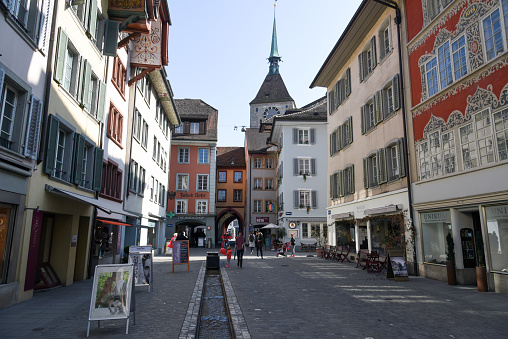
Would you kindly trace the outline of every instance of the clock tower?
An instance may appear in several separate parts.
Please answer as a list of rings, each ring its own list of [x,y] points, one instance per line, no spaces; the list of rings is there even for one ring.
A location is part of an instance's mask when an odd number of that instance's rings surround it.
[[[287,89],[279,72],[279,62],[282,60],[278,53],[275,14],[275,6],[274,8],[274,17],[270,56],[269,57],[269,71],[264,80],[255,98],[250,103],[250,128],[258,128],[260,125],[260,121],[264,121],[276,115],[283,115],[287,109],[291,109],[295,108],[295,104]]]

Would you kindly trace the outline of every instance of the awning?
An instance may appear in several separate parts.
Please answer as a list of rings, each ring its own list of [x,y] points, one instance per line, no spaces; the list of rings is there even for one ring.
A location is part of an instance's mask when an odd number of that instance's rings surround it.
[[[121,222],[117,222],[104,219],[101,219],[97,218],[97,221],[99,221],[103,223],[108,224],[122,226],[131,226],[133,225]]]
[[[345,212],[347,213],[343,213],[331,215],[331,219],[342,219],[354,217],[354,214],[351,212]]]
[[[111,213],[113,213],[127,216],[133,218],[139,218],[142,216],[138,215],[124,211],[121,211],[111,210]]]
[[[94,198],[81,195],[71,192],[58,188],[54,187],[50,185],[46,184],[45,188],[48,192],[60,195],[71,199],[92,205],[100,209],[109,214],[111,214],[112,211],[100,205],[101,202],[97,199]]]
[[[148,213],[149,217],[156,218],[157,218],[161,220],[165,220],[166,218],[165,216],[161,216],[154,214],[150,212]]]
[[[365,215],[374,215],[390,213],[396,212],[400,210],[402,210],[402,205],[390,205],[386,206],[377,208],[370,209],[366,209],[364,212]]]

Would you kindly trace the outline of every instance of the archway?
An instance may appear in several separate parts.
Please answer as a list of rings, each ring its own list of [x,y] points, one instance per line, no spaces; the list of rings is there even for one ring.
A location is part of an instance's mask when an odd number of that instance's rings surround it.
[[[236,228],[237,227],[238,232],[245,233],[244,226],[244,221],[243,216],[239,212],[234,209],[226,209],[220,212],[219,212],[216,218],[216,238],[215,240],[217,244],[222,241],[222,237],[228,230],[228,226],[236,220],[238,221]]]
[[[206,224],[204,222],[197,220],[180,220],[175,225],[175,232],[177,233],[182,232],[188,237],[189,241],[189,247],[202,247],[206,246],[205,239]]]

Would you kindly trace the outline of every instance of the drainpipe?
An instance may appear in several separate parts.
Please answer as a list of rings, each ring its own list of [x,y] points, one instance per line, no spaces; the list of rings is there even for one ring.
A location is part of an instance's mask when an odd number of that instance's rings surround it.
[[[402,62],[401,32],[400,27],[402,21],[399,7],[393,0],[372,0],[375,2],[393,9],[395,10],[396,14],[394,21],[397,26],[398,52],[399,62],[400,85],[402,94],[401,97],[401,101],[403,125],[403,129],[405,144],[404,156],[405,162],[405,170],[408,187],[408,192],[409,214],[411,224],[413,224],[414,219],[413,210],[413,203],[411,182],[409,168],[409,161],[407,132],[405,99],[404,82]],[[413,256],[415,275],[418,275],[418,270],[415,239],[412,240],[413,252]]]

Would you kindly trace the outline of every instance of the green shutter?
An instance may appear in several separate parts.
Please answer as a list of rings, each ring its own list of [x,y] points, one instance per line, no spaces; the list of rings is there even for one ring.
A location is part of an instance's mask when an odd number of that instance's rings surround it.
[[[48,127],[47,142],[44,168],[44,172],[51,176],[55,175],[54,171],[55,167],[56,155],[57,144],[59,131],[59,120],[55,116],[50,114],[48,117]]]
[[[330,156],[333,156],[334,152],[333,146],[334,148],[334,142],[333,138],[334,132],[332,132],[329,137],[330,139],[330,146],[329,150],[330,152]]]
[[[49,43],[51,35],[51,29],[53,16],[54,6],[54,0],[44,0],[43,3],[42,8],[40,29],[38,37],[38,46],[46,56],[48,52]]]
[[[339,170],[338,172],[338,176],[337,185],[338,196],[343,197],[344,195],[344,172],[343,170]]]
[[[109,20],[104,20],[105,23],[104,28],[104,44],[103,55],[115,57],[117,55],[118,43],[118,38],[120,22]]]
[[[369,182],[368,177],[369,179],[368,170],[368,158],[363,158],[363,175],[364,187],[366,190],[369,186]]]
[[[294,158],[293,161],[293,175],[295,176],[299,175],[298,163],[298,159],[296,158]]]
[[[72,182],[79,186],[84,186],[85,182],[82,182],[81,174],[83,170],[83,161],[85,150],[85,141],[84,137],[80,134],[75,134],[74,141],[73,157],[73,161]]]
[[[311,175],[316,175],[316,159],[312,158],[311,160],[310,158],[311,165],[310,163],[311,167]]]
[[[400,87],[399,74],[397,74],[393,77],[392,82],[393,95],[394,105],[394,111],[396,111],[400,109],[401,108],[400,91]]]
[[[88,0],[90,1],[89,10],[89,25],[87,29],[87,30],[93,39],[95,40],[96,29],[97,11],[97,0]]]
[[[377,91],[375,94],[374,99],[375,120],[375,125],[379,124],[383,119],[382,102],[381,95],[381,91]]]
[[[311,200],[312,208],[315,209],[316,209],[318,205],[317,204],[317,192],[316,190],[312,190],[311,193],[311,198],[312,202]]]
[[[82,95],[78,96],[78,100],[80,100],[81,104],[83,104],[86,110],[90,112],[90,97],[91,75],[91,64],[87,61],[89,60],[84,59],[81,69],[82,69],[82,77],[80,80],[81,94]]]
[[[294,202],[294,208],[298,209],[299,207],[299,192],[298,190],[294,190],[293,192]]]
[[[92,189],[95,191],[99,192],[101,191],[102,179],[103,160],[104,150],[96,147],[95,150],[94,162],[93,183]]]
[[[330,175],[330,184],[329,188],[330,198],[331,199],[333,200],[334,196],[333,197],[334,187],[334,175],[332,175],[334,174]]]
[[[106,85],[103,81],[98,81],[99,89],[99,94],[97,111],[97,115],[96,117],[98,121],[103,122],[104,122],[104,116],[106,97]]]
[[[337,131],[336,144],[336,149],[339,150],[343,149],[345,145],[344,146],[343,139],[343,125],[339,125],[336,131]]]
[[[379,184],[388,182],[387,181],[386,165],[385,148],[380,148],[377,153],[378,169],[379,173],[378,180]]]
[[[377,62],[376,45],[376,40],[375,36],[373,36],[370,43],[371,52],[373,63],[373,69],[377,66]]]
[[[61,84],[63,81],[65,64],[65,60],[67,52],[68,37],[62,27],[60,27],[59,30],[58,46],[56,60],[54,76],[54,80],[58,83]]]
[[[365,105],[362,105],[361,108],[361,131],[362,135],[366,133],[365,126]]]
[[[310,130],[310,144],[315,144],[315,130],[316,129],[312,128]]]
[[[397,140],[397,153],[399,162],[399,170],[400,176],[401,178],[406,176],[405,159],[405,151],[404,138],[401,138]]]
[[[328,94],[328,103],[329,115],[331,115],[334,109],[333,108],[333,95],[334,95],[333,91],[330,91]]]
[[[354,165],[351,165],[351,171],[350,169],[351,177],[351,190],[350,192],[351,194],[355,192],[355,182],[354,169]]]
[[[336,108],[341,105],[342,101],[342,99],[340,87],[341,80],[340,80],[336,82],[335,87],[335,98],[336,96],[335,104]]]
[[[30,109],[27,123],[25,144],[24,155],[30,158],[36,160],[38,153],[39,139],[43,105],[41,101],[34,95],[32,95]],[[1,84],[0,86],[0,94],[1,92]]]
[[[348,119],[349,130],[350,134],[349,132],[349,137],[348,144],[351,144],[353,141],[353,128],[352,121],[352,117],[351,115]]]
[[[359,75],[360,83],[363,82],[364,77],[363,72],[364,74],[363,67],[363,53],[364,52],[360,53],[358,57],[359,69]]]
[[[346,93],[346,97],[350,97],[349,96],[351,93],[351,75],[350,68],[347,68],[346,73],[346,80],[348,84]]]
[[[296,128],[294,128],[292,129],[293,133],[293,144],[298,144],[298,129]]]

